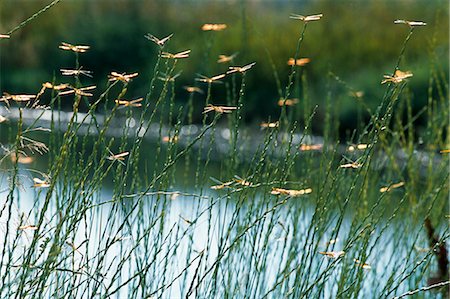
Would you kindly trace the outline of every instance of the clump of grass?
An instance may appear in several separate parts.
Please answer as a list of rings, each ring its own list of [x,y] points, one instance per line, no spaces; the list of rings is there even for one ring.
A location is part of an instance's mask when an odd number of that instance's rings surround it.
[[[441,120],[447,106],[448,87],[432,69],[427,107],[428,130],[424,138],[437,140],[431,150],[418,152],[416,137],[407,80],[413,74],[399,71],[403,56],[417,24],[406,21],[398,22],[410,26],[393,73],[385,78],[385,94],[376,110],[371,112],[361,96],[354,97],[363,112],[369,114],[369,122],[359,127],[350,140],[338,140],[330,98],[324,125],[324,138],[317,143],[311,135],[311,122],[317,116],[313,99],[308,98],[306,74],[299,72],[299,55],[309,23],[324,17],[319,14],[310,16],[292,15],[302,25],[284,91],[279,82],[280,104],[278,120],[269,120],[255,130],[244,128],[246,85],[256,63],[241,66],[231,65],[221,74],[210,77],[199,75],[196,81],[207,84],[206,92],[196,86],[185,87],[190,94],[184,111],[175,106],[179,59],[188,59],[191,50],[168,52],[172,35],[160,39],[151,34],[145,36],[159,48],[157,63],[150,75],[148,93],[135,97],[129,95],[135,77],[144,74],[112,72],[101,94],[93,95],[103,87],[83,85],[82,68],[83,53],[92,49],[63,42],[60,49],[75,52],[74,68],[63,73],[75,76],[72,83],[46,82],[37,96],[5,94],[1,99],[7,117],[18,121],[7,123],[8,137],[4,139],[2,165],[9,186],[0,189],[6,195],[1,203],[0,217],[5,234],[2,240],[0,296],[5,297],[243,297],[281,297],[304,298],[329,297],[403,297],[423,291],[424,297],[445,296],[431,291],[448,285],[448,276],[442,270],[448,261],[444,252],[449,235],[446,195],[449,191],[445,152],[437,155],[436,150],[449,146],[442,133],[448,124]],[[329,89],[334,83],[347,94],[360,95],[348,84],[331,74]],[[214,82],[225,81],[226,95],[222,103],[213,96]],[[202,113],[194,103],[194,94],[204,99],[202,124],[193,125],[193,115]],[[73,98],[72,112],[60,112],[59,103]],[[206,24],[210,31],[226,30],[226,24]],[[209,35],[206,41],[208,49],[217,37]],[[403,122],[402,108],[406,108],[407,122]],[[294,90],[302,100],[290,98]],[[434,97],[434,89],[440,90],[438,99]],[[303,112],[303,123],[296,119]],[[426,287],[428,277],[435,280]]]

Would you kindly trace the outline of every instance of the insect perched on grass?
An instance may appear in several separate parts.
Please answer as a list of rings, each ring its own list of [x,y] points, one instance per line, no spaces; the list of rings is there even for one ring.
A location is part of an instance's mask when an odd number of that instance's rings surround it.
[[[352,163],[348,163],[340,165],[340,168],[350,168],[357,169],[363,166],[362,165],[362,164],[355,162],[350,162]]]
[[[211,104],[208,104],[204,109],[203,114],[205,114],[214,111],[221,114],[228,113],[230,113],[237,109],[237,107],[223,106],[215,106]]]
[[[309,188],[297,190],[288,189],[278,188],[272,188],[271,194],[274,195],[286,195],[294,197],[297,196],[308,194],[312,192],[312,188]]]
[[[15,95],[4,92],[2,97],[0,98],[0,102],[4,101],[8,106],[10,100],[17,102],[28,102],[37,97],[35,96],[37,95],[27,95],[23,94]]]
[[[299,100],[296,98],[289,99],[285,99],[281,98],[278,102],[278,106],[293,106],[297,104],[298,102],[299,104]]]
[[[208,83],[221,83],[223,82],[219,80],[223,78],[227,75],[225,74],[220,74],[212,77],[208,77],[200,74],[197,74],[199,77],[195,79],[196,81]]]
[[[0,34],[0,40],[1,38],[4,39],[9,39],[10,37],[10,35],[4,34]]]
[[[122,99],[116,99],[115,102],[118,105],[124,107],[141,107],[142,105],[142,103],[139,103],[143,101],[143,98],[137,98],[139,99],[132,100],[130,101]]]
[[[274,128],[279,127],[279,122],[277,121],[275,122],[270,122],[268,123],[264,122],[260,124],[260,127],[263,128]]]
[[[394,24],[405,24],[411,27],[422,26],[426,26],[427,24],[427,23],[420,21],[416,21],[400,20],[396,20],[395,19]]]
[[[109,160],[115,162],[113,161],[117,161],[123,165],[125,165],[125,163],[123,162],[125,159],[125,157],[129,155],[129,152],[123,152],[118,154],[114,154],[108,149],[111,155],[108,157],[106,158]]]
[[[210,187],[211,189],[218,190],[226,188],[230,188],[233,183],[235,183],[235,181],[230,181],[217,185],[215,185]]]
[[[406,79],[412,77],[413,75],[412,73],[408,71],[404,72],[399,70],[396,70],[394,74],[394,76],[387,75],[383,75],[385,79],[381,81],[381,84],[384,84],[388,82],[393,82],[391,83],[397,84],[402,82]]]
[[[69,84],[65,84],[53,85],[53,84],[49,82],[46,82],[42,84],[42,88],[41,89],[37,95],[36,98],[38,98],[44,93],[46,89],[53,89],[57,91],[61,91],[61,90],[69,88]]]
[[[364,269],[369,270],[371,269],[371,266],[367,263],[363,263],[359,260],[358,259],[354,259],[355,264],[360,267]]]
[[[191,93],[198,92],[196,93],[204,94],[204,91],[198,87],[190,86],[185,86],[183,87],[187,92]]]
[[[84,70],[83,71],[81,67],[78,69],[60,69],[61,74],[65,76],[75,76],[84,75],[91,78],[93,77],[92,75],[92,71]]]
[[[392,184],[388,186],[380,188],[379,192],[380,191],[382,193],[392,191],[394,189],[399,188],[405,185],[405,183],[404,182],[400,182],[398,183]]]
[[[306,151],[321,150],[323,148],[323,144],[303,144],[298,148],[302,151]]]
[[[29,156],[24,156],[26,155],[19,153],[16,157],[16,154],[15,153],[11,153],[10,158],[13,163],[18,162],[16,163],[25,164],[31,164],[34,160],[34,158]]]
[[[292,66],[294,65],[299,66],[303,66],[309,63],[310,61],[310,59],[308,58],[302,58],[298,59],[290,58],[287,62],[288,65]]]
[[[21,225],[23,226],[19,226],[18,229],[21,230],[36,230],[38,229],[37,226],[33,225]]]
[[[162,48],[165,44],[166,42],[170,40],[170,39],[173,35],[173,33],[168,36],[164,38],[160,39],[149,33],[145,34],[147,35],[144,35],[145,38],[153,42],[157,45]]]
[[[63,50],[71,51],[79,53],[83,53],[90,49],[90,46],[84,45],[74,45],[64,42],[63,41],[59,47],[59,48]]]
[[[362,91],[351,91],[350,90],[349,95],[357,99],[361,99],[364,95],[364,92]]]
[[[222,55],[224,54],[219,55],[219,59],[216,61],[219,63],[223,63],[232,62],[236,57],[238,54],[238,52],[236,52],[231,55],[227,56],[228,55]]]
[[[95,86],[91,86],[80,88],[76,88],[72,86],[68,86],[71,90],[60,92],[59,93],[60,96],[66,95],[73,94],[80,96],[93,96],[93,94],[91,93],[86,92],[86,91],[95,89],[97,87]]]
[[[292,19],[297,19],[302,21],[306,23],[307,22],[320,20],[323,16],[323,14],[319,14],[306,16],[295,14],[291,14],[290,17]]]
[[[161,76],[158,77],[159,80],[166,82],[175,82],[175,79],[179,77],[181,75],[182,71],[181,71],[174,75],[170,75],[165,73],[161,73]]]
[[[163,142],[168,143],[177,143],[179,139],[179,137],[177,136],[164,136],[162,139]]]
[[[171,59],[175,59],[188,58],[191,51],[192,50],[187,50],[174,54],[167,52],[162,52],[161,54],[161,58]]]
[[[203,26],[202,24],[201,30],[206,31],[221,31],[226,29],[227,27],[227,25],[225,24],[204,24]]]
[[[130,74],[122,73],[122,74],[115,72],[111,72],[109,76],[108,74],[108,81],[120,81],[124,83],[128,83],[132,80],[131,79],[138,76],[138,72]]]
[[[320,251],[319,254],[321,254],[329,258],[337,259],[345,254],[345,252],[343,251],[336,251],[338,252],[330,251],[325,251],[327,252]]]
[[[370,146],[367,144],[359,144],[355,145],[352,145],[347,148],[348,151],[352,152],[356,150],[364,150],[368,148]]]
[[[50,187],[50,182],[47,180],[42,180],[38,178],[33,178],[34,183],[33,187],[38,188],[46,188]]]
[[[256,63],[257,62],[254,62],[247,65],[241,67],[237,66],[230,66],[228,72],[227,70],[227,74],[229,74],[237,72],[244,73],[253,67]]]

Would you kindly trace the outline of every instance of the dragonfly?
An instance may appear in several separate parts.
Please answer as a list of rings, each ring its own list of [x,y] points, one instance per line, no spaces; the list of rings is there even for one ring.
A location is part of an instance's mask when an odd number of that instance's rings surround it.
[[[277,128],[279,126],[279,122],[277,121],[275,122],[264,122],[260,124],[260,127],[263,128]]]
[[[25,156],[25,155],[20,153],[16,156],[15,152],[10,155],[10,158],[13,163],[17,162],[21,164],[31,164],[34,160],[34,158],[29,156]]]
[[[392,184],[386,187],[381,187],[379,191],[382,193],[388,192],[401,187],[405,185],[405,183],[404,182],[400,182],[398,183]]]
[[[122,74],[115,72],[111,72],[109,76],[108,74],[108,81],[120,81],[124,83],[128,83],[132,80],[131,79],[138,76],[138,72],[130,74],[122,73]]]
[[[122,99],[116,99],[115,102],[118,105],[124,107],[141,107],[142,105],[142,103],[139,103],[143,101],[143,98],[137,98],[139,99],[132,100],[130,101]]]
[[[176,74],[172,76],[169,75],[165,73],[161,73],[162,76],[159,76],[158,79],[165,82],[175,82],[175,79],[179,77],[181,75],[182,71],[181,71]]]
[[[381,84],[384,84],[388,82],[393,82],[391,83],[397,84],[402,82],[406,79],[412,77],[413,75],[412,73],[408,71],[404,72],[399,70],[396,70],[394,74],[394,76],[387,75],[383,75],[385,79],[381,81]]]
[[[323,144],[302,144],[299,149],[302,151],[306,151],[321,150],[323,148]]]
[[[216,61],[219,63],[223,63],[230,62],[234,60],[238,54],[238,52],[236,52],[231,55],[227,56],[228,55],[219,55],[219,59]]]
[[[368,263],[364,263],[357,259],[354,259],[355,264],[359,266],[364,269],[368,269],[367,270],[371,269],[371,267]]]
[[[289,99],[285,99],[281,98],[278,102],[278,106],[293,106],[298,103],[299,103],[299,100],[297,98]]]
[[[50,187],[50,182],[47,180],[42,180],[38,178],[33,178],[34,185],[33,186],[33,187],[38,188],[46,188]]]
[[[325,256],[330,258],[337,259],[345,254],[345,252],[343,251],[324,251],[326,252],[320,251],[319,254],[321,254]]]
[[[196,93],[204,94],[204,91],[198,87],[190,86],[185,86],[183,87],[187,92],[191,93],[198,92]]]
[[[356,150],[364,150],[368,148],[370,146],[367,144],[356,144],[358,145],[353,145],[349,146],[347,150],[351,152],[355,151]]]
[[[53,89],[59,91],[69,88],[69,84],[65,84],[53,85],[53,84],[49,82],[46,82],[42,84],[42,88],[41,89],[37,95],[36,98],[38,98],[44,93],[46,89]]]
[[[311,193],[312,192],[312,188],[308,188],[299,190],[286,189],[280,188],[272,188],[271,194],[274,195],[286,195],[291,196],[293,197]]]
[[[415,21],[401,20],[399,19],[394,21],[394,24],[405,24],[411,27],[420,26],[426,26],[427,24],[427,23],[420,21]]]
[[[84,75],[91,78],[93,77],[92,75],[92,71],[84,70],[80,69],[60,69],[61,74],[65,76],[75,76]]]
[[[205,24],[200,28],[204,31],[221,31],[226,29],[227,27],[227,25],[225,24]]]
[[[174,54],[167,52],[162,52],[161,54],[161,58],[171,59],[175,59],[188,58],[191,51],[192,50],[187,50]]]
[[[173,33],[168,36],[164,38],[160,39],[149,33],[147,33],[144,37],[153,42],[157,45],[162,48],[165,44],[166,42],[170,40],[170,39],[173,35]]]
[[[90,49],[90,46],[84,45],[73,45],[69,43],[64,42],[63,41],[59,47],[60,49],[65,50],[71,51],[79,53],[83,53]]]
[[[71,94],[75,94],[79,96],[93,96],[93,94],[91,93],[86,92],[86,91],[95,89],[97,87],[95,86],[90,86],[82,88],[77,88],[70,86],[69,85],[70,90],[61,92],[58,94],[61,96]]]
[[[292,66],[294,65],[299,66],[303,66],[309,63],[310,61],[310,59],[308,58],[302,58],[298,59],[290,58],[287,63],[288,65]]]
[[[204,109],[203,114],[205,114],[213,111],[221,114],[228,113],[230,113],[237,109],[237,107],[223,106],[215,106],[211,104],[208,104]]]
[[[115,161],[117,161],[122,164],[125,165],[125,163],[123,162],[125,159],[125,157],[129,155],[129,152],[123,152],[118,154],[114,154],[110,151],[108,150],[110,153],[111,154],[107,159],[114,162]]]
[[[196,81],[208,83],[221,83],[223,82],[219,80],[222,79],[227,75],[225,74],[220,74],[212,77],[208,77],[200,74],[197,74],[198,76],[199,77],[195,79]]]
[[[257,62],[254,62],[247,65],[241,67],[237,66],[230,66],[228,72],[227,70],[227,74],[229,74],[237,72],[244,73],[253,67],[256,63]]]
[[[290,18],[292,19],[296,19],[300,20],[304,22],[316,21],[320,20],[323,16],[323,14],[319,14],[306,16],[295,14],[291,14]]]
[[[18,229],[21,230],[36,230],[38,229],[37,226],[33,225],[22,225],[21,227],[20,225]]]
[[[0,97],[0,102],[4,101],[9,107],[9,101],[11,100],[17,102],[28,102],[37,97],[35,96],[37,95],[31,95],[21,94],[15,95],[4,92],[2,97]]]

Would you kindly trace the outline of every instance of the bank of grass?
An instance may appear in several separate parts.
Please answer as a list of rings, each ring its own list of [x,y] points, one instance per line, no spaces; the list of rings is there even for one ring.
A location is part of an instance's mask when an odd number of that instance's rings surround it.
[[[74,77],[69,94],[50,88],[39,97],[49,97],[53,118],[44,144],[36,139],[45,130],[37,125],[44,112],[35,100],[20,103],[4,96],[2,106],[19,107],[17,122],[10,121],[1,127],[9,139],[3,145],[2,168],[7,188],[3,190],[0,214],[4,233],[2,239],[0,295],[4,298],[48,297],[103,298],[116,297],[145,298],[193,297],[204,298],[228,297],[239,298],[391,298],[419,294],[425,298],[444,297],[448,282],[446,247],[448,236],[448,155],[438,151],[448,149],[448,85],[437,67],[431,65],[427,104],[420,113],[427,116],[427,129],[417,133],[407,79],[380,85],[385,94],[375,111],[366,105],[364,96],[333,74],[329,74],[328,96],[324,115],[317,115],[316,101],[307,94],[308,81],[298,66],[292,66],[285,86],[279,84],[280,101],[279,118],[268,120],[260,139],[247,133],[242,124],[246,114],[246,78],[252,75],[252,69],[231,71],[221,78],[223,94],[216,95],[216,80],[192,80],[204,93],[192,93],[185,107],[175,106],[176,89],[179,58],[164,53],[166,44],[155,45],[158,55],[154,69],[138,76],[150,76],[148,91],[141,102],[129,103],[114,100],[128,98],[134,83],[118,76],[110,80],[98,98],[87,97],[80,90],[85,79],[81,74]],[[371,117],[367,122],[360,121],[347,140],[338,140],[339,119],[334,97],[354,94],[354,105]],[[405,27],[405,39],[391,73],[408,67],[402,61],[409,41],[420,28],[392,24]],[[294,58],[298,58],[308,30],[315,23],[296,20],[299,27]],[[323,118],[323,143],[310,144],[311,125],[316,117]],[[73,100],[73,113],[64,123],[56,116],[62,101]],[[203,114],[200,127],[191,126],[195,114],[202,114],[193,101],[204,101],[213,111]],[[41,154],[47,156],[48,167],[37,170],[26,158],[41,159]],[[36,109],[36,123],[25,125],[22,114],[29,109]],[[75,70],[83,64],[82,48],[72,48],[74,57]],[[125,117],[121,134],[110,137],[114,122]],[[303,96],[295,106],[285,105],[295,90]],[[151,154],[146,151],[145,135],[156,135]],[[253,157],[242,157],[242,146],[252,141]],[[217,159],[216,147],[226,147],[226,153]],[[24,190],[33,184],[31,198],[24,198]],[[214,42],[215,32],[204,32],[210,35],[205,42]],[[221,105],[237,108],[228,113]],[[227,135],[225,144],[217,137]],[[82,104],[88,113],[78,112]],[[61,83],[57,76],[51,85]],[[100,106],[104,116],[96,114]],[[64,134],[57,133],[64,126]],[[213,165],[216,170],[210,178]]]

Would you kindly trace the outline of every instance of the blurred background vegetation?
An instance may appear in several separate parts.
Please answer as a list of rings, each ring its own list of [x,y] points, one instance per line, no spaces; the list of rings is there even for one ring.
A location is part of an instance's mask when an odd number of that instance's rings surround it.
[[[338,113],[342,132],[347,132],[356,127],[357,106],[354,98],[328,73],[332,72],[355,90],[364,91],[364,100],[371,107],[376,107],[386,89],[380,83],[384,74],[392,74],[404,40],[409,31],[407,25],[396,25],[392,22],[397,19],[427,21],[426,27],[416,29],[407,49],[400,68],[415,73],[408,86],[414,112],[418,111],[427,103],[430,74],[437,71],[447,87],[449,62],[449,1],[412,0],[316,1],[69,1],[63,1],[14,34],[10,40],[2,40],[0,44],[0,91],[12,93],[37,93],[44,81],[70,82],[71,78],[61,78],[59,68],[74,68],[74,56],[57,48],[61,42],[90,45],[92,49],[81,56],[80,62],[84,69],[94,71],[94,79],[84,79],[83,84],[96,83],[99,92],[104,90],[109,72],[139,72],[140,76],[129,86],[129,98],[146,95],[158,48],[143,37],[147,33],[162,37],[175,33],[167,48],[171,53],[191,49],[191,58],[179,62],[178,68],[184,72],[177,80],[176,102],[183,106],[189,95],[181,88],[185,85],[193,85],[197,73],[211,76],[224,72],[229,65],[217,64],[218,55],[239,52],[234,63],[241,65],[255,61],[256,65],[247,77],[247,89],[245,101],[245,120],[250,123],[277,118],[279,113],[277,89],[274,68],[279,76],[282,88],[286,84],[289,71],[287,60],[294,55],[297,40],[303,25],[300,21],[288,18],[291,13],[306,15],[320,13],[325,14],[321,21],[309,24],[299,57],[308,57],[312,61],[300,71],[305,84],[299,83],[292,96],[302,100],[307,96],[311,105],[319,105],[313,126],[319,132],[327,96]],[[0,6],[0,33],[5,33],[51,1],[1,1]],[[199,29],[203,23],[226,23],[229,28],[220,32],[203,32]],[[213,102],[225,104],[225,86],[214,86]],[[196,105],[204,105],[200,99]],[[66,108],[71,109],[69,101]],[[420,118],[417,125],[424,121]]]

